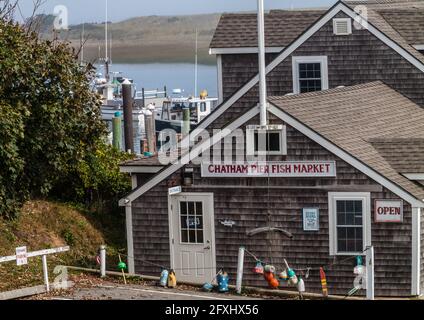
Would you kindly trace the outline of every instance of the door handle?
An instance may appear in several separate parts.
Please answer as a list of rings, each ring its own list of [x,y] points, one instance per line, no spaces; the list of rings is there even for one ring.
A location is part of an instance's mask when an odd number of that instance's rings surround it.
[[[204,246],[204,250],[210,250],[212,248],[209,246],[205,247]]]

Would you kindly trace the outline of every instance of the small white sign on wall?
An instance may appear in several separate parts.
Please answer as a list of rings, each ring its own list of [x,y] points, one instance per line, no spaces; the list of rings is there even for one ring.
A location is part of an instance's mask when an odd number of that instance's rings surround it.
[[[375,203],[374,213],[375,215],[375,222],[382,223],[399,223],[403,222],[403,200],[376,200]]]
[[[27,265],[28,263],[27,251],[27,247],[25,246],[21,247],[16,248],[16,256],[17,266]]]
[[[175,187],[170,188],[169,187],[168,192],[170,196],[178,194],[182,192],[182,188],[181,186],[177,186]]]
[[[304,231],[319,231],[319,209],[317,208],[304,208],[303,211],[303,227]]]

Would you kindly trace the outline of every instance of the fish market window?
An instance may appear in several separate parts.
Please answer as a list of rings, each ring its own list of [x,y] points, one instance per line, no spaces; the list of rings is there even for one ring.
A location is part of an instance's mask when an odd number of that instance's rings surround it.
[[[328,90],[328,64],[326,56],[321,56],[317,57],[293,57],[293,92],[297,94],[324,90]]]
[[[188,244],[204,244],[203,233],[203,202],[190,202],[180,201],[180,236],[181,243]]]
[[[329,193],[329,213],[330,255],[357,255],[362,254],[366,247],[370,245],[371,237],[371,222],[370,193]]]
[[[287,155],[286,132],[286,127],[282,125],[269,125],[264,127],[258,126],[252,125],[254,126],[247,126],[246,133],[246,137],[247,155]]]

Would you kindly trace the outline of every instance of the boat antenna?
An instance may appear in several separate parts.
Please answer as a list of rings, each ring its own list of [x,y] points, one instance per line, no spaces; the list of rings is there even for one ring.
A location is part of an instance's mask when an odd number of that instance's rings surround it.
[[[197,97],[198,87],[198,30],[196,27],[195,34],[195,89],[194,96]]]

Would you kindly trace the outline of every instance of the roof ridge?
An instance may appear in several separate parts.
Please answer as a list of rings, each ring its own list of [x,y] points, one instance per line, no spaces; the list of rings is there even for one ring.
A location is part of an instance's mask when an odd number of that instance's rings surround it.
[[[267,98],[270,100],[281,100],[285,99],[289,100],[294,99],[305,98],[309,97],[327,95],[337,93],[354,91],[362,89],[367,88],[383,85],[388,87],[382,80],[374,81],[355,85],[349,86],[341,86],[334,88],[319,91],[304,93],[284,95],[282,96],[271,96]]]

